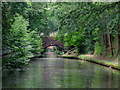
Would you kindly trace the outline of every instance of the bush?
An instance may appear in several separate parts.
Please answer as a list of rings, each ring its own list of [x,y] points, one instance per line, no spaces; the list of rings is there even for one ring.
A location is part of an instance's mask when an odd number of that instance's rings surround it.
[[[42,51],[43,51],[42,46],[42,41],[39,34],[35,31],[31,31],[33,32],[30,32],[29,37],[30,44],[31,46],[31,50],[30,50],[36,58],[37,55],[38,56],[40,56]]]
[[[8,36],[6,36],[2,35],[4,36],[3,39],[4,40],[5,40],[7,41],[3,43],[3,60],[2,62],[3,68],[20,68],[24,65],[26,65],[29,60],[29,54],[30,54],[27,49],[29,42],[27,36],[27,26],[29,25],[28,21],[26,21],[23,17],[18,14],[17,13],[15,18],[14,16],[15,20],[14,22],[11,26],[11,28],[7,31],[5,32],[8,33]],[[9,30],[9,34],[8,32]]]
[[[101,43],[97,42],[95,44],[95,53],[93,54],[97,55],[101,55],[104,49],[103,45]]]

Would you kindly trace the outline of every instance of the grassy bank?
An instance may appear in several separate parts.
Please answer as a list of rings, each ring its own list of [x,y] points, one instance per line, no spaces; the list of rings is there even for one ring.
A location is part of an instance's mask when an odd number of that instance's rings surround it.
[[[61,55],[60,57],[73,59],[80,59],[75,55]]]
[[[104,66],[115,69],[120,70],[120,69],[119,65],[112,62],[100,60],[99,59],[91,58],[87,56],[83,55],[75,56],[77,55],[63,55],[60,57],[67,58],[78,59],[91,62],[94,63]]]

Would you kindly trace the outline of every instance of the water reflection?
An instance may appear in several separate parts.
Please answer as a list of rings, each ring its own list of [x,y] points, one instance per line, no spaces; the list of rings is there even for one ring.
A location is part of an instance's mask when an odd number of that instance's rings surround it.
[[[101,66],[87,62],[83,61],[79,61],[74,59],[70,59],[56,58],[56,55],[53,53],[47,53],[45,57],[43,58],[36,58],[36,60],[32,61],[30,66],[28,67],[30,68],[25,68],[25,70],[10,70],[12,71],[3,70],[3,84],[2,82],[3,88],[117,88],[118,86],[118,71],[114,70]]]

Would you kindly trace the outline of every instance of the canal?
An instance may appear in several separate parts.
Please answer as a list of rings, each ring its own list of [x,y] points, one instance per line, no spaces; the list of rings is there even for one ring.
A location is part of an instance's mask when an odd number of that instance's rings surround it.
[[[47,53],[44,58],[37,58],[31,61],[29,66],[26,67],[22,70],[17,69],[15,70],[3,70],[2,73],[3,74],[2,81],[2,88],[118,88],[118,77],[119,71],[95,64],[89,62],[73,59],[68,59],[55,57],[57,56],[52,52],[53,53]]]

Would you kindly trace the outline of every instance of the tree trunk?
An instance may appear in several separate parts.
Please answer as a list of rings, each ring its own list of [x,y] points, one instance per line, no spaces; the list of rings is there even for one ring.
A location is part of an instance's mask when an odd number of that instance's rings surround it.
[[[102,33],[101,37],[101,41],[103,46],[105,46],[105,42],[103,30],[101,28],[101,35]]]
[[[109,46],[109,51],[110,49],[111,56],[113,56],[113,51],[111,39],[111,36],[108,29],[108,34],[107,34]]]
[[[107,56],[108,52],[108,41],[107,34],[104,34],[104,40],[105,52],[105,56]]]
[[[120,31],[118,27],[118,59],[120,62]],[[120,27],[120,26],[119,25],[119,27]]]
[[[112,57],[113,55],[113,50],[112,46],[111,37],[109,29],[108,28],[107,34],[108,40],[109,48],[111,55]],[[109,20],[105,19],[106,23],[106,25],[108,25],[108,21]]]

